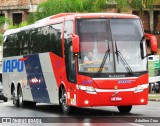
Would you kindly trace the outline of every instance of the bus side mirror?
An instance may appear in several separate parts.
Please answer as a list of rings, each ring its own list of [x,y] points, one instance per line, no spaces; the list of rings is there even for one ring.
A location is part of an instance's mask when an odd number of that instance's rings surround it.
[[[145,37],[149,39],[151,48],[151,50],[153,53],[157,53],[157,40],[156,36],[155,36],[151,34],[145,34]]]
[[[80,45],[79,40],[79,36],[74,34],[72,34],[71,37],[72,37],[72,41],[73,51],[74,53],[78,53],[79,51],[79,43]]]

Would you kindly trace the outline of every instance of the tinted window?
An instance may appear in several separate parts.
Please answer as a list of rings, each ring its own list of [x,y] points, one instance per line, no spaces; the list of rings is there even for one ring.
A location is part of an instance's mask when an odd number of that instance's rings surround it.
[[[56,24],[48,26],[38,28],[34,29],[26,30],[27,31],[22,31],[13,35],[11,35],[7,36],[7,38],[6,43],[5,41],[3,45],[4,51],[4,57],[14,56],[32,54],[37,53],[52,52],[56,54],[57,55],[62,57],[62,23],[58,24]]]

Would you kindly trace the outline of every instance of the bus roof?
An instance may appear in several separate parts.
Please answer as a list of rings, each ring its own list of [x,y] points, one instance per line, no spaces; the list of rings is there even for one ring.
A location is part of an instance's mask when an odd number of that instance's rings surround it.
[[[5,36],[12,34],[17,33],[21,31],[29,30],[29,29],[41,27],[46,25],[47,21],[53,20],[59,18],[66,18],[64,17],[69,16],[73,18],[139,18],[138,16],[130,14],[126,14],[114,13],[61,13],[59,14],[50,16],[37,21],[33,24],[19,28],[15,29],[10,29],[5,32],[4,35]]]

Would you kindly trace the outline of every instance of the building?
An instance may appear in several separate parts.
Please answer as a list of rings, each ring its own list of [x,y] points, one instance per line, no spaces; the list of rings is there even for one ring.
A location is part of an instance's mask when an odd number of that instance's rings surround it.
[[[15,24],[20,24],[21,22],[26,20],[28,14],[34,12],[36,9],[38,4],[45,1],[46,0],[0,0],[0,16],[4,16],[8,18],[12,19],[14,25]],[[7,27],[6,25],[5,28]]]

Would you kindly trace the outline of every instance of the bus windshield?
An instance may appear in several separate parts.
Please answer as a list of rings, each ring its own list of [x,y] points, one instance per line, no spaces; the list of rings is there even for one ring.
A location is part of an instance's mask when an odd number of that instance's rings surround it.
[[[147,58],[142,58],[141,56],[142,50],[144,55],[146,55],[145,43],[143,42],[143,49],[140,48],[140,42],[143,41],[143,33],[141,26],[140,20],[138,19],[78,19],[77,22],[77,31],[80,38],[80,52],[78,61],[79,71],[79,72],[94,73],[99,73],[97,72],[106,73],[124,73],[146,71],[147,69]]]

